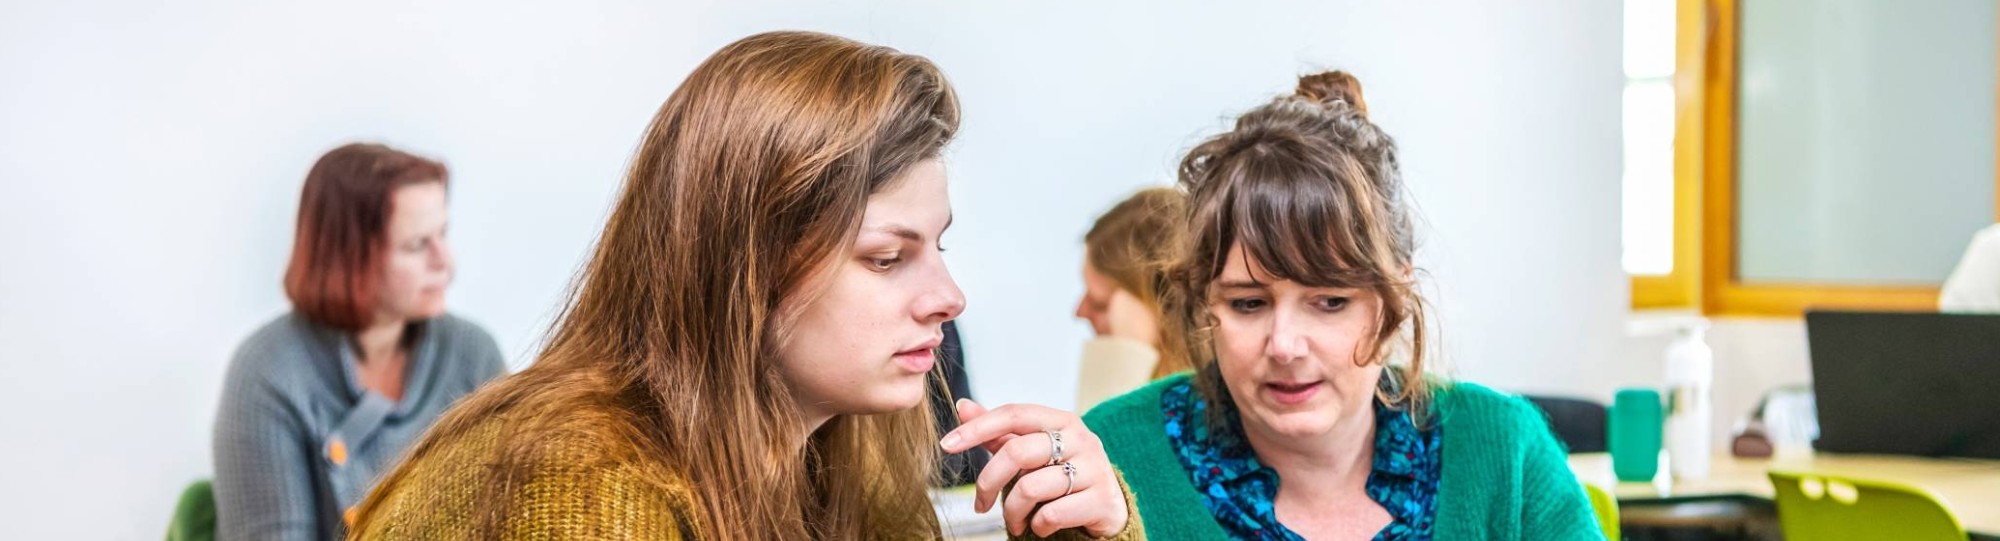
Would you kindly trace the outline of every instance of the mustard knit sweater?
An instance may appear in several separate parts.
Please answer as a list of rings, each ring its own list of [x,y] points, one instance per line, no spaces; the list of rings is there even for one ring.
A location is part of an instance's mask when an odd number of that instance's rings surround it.
[[[686,540],[731,538],[726,532],[709,532],[701,525],[697,492],[666,463],[618,437],[630,413],[609,408],[589,408],[564,414],[555,429],[535,430],[532,452],[504,456],[500,449],[517,419],[504,413],[476,422],[452,437],[432,443],[429,449],[383,481],[353,516],[350,539],[379,540],[421,539],[426,540],[492,539],[513,540]],[[927,505],[914,509],[885,509],[869,519],[870,540],[941,539],[935,521],[919,519],[934,512]],[[1128,526],[1112,539],[1134,541],[1145,539],[1133,498],[1127,488]],[[1086,539],[1080,530],[1058,532],[1057,539]],[[496,483],[506,490],[485,490]]]

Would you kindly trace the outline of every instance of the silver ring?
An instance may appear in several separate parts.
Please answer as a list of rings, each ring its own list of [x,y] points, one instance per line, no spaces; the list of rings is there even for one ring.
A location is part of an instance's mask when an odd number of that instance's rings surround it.
[[[1067,476],[1067,481],[1064,496],[1067,496],[1073,493],[1074,483],[1078,469],[1073,463],[1065,462],[1062,465],[1062,472]]]
[[[1051,440],[1051,448],[1050,457],[1044,467],[1051,466],[1063,462],[1064,458],[1064,448],[1063,439],[1061,433],[1055,430],[1044,430]]]

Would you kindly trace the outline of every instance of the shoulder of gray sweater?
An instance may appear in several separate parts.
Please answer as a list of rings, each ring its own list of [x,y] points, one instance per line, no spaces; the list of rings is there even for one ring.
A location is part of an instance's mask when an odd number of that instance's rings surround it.
[[[490,347],[497,351],[497,342],[483,327],[468,319],[453,313],[447,312],[430,320],[431,330],[448,343],[456,345]]]
[[[466,318],[448,312],[430,320],[431,330],[443,344],[480,364],[481,371],[505,372],[505,357],[502,353],[496,340],[481,326]]]
[[[262,325],[243,340],[234,352],[229,369],[230,379],[235,381],[258,380],[269,382],[279,382],[297,379],[297,367],[310,364],[316,350],[325,348],[324,330],[295,313],[288,312]]]

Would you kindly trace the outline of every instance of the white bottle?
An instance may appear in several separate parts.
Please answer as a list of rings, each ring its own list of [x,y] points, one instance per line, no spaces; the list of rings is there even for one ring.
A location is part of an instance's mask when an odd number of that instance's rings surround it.
[[[1713,415],[1711,397],[1714,375],[1713,351],[1704,341],[1707,320],[1694,319],[1679,328],[1679,337],[1667,347],[1665,368],[1668,393],[1668,410],[1665,425],[1665,444],[1672,475],[1678,479],[1701,479],[1707,476],[1710,468]]]

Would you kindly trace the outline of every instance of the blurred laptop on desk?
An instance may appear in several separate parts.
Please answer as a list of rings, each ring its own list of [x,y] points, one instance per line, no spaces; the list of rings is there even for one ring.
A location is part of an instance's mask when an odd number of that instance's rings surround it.
[[[1805,315],[1819,435],[1813,447],[1822,452],[2000,459],[2000,315],[1813,311]]]

